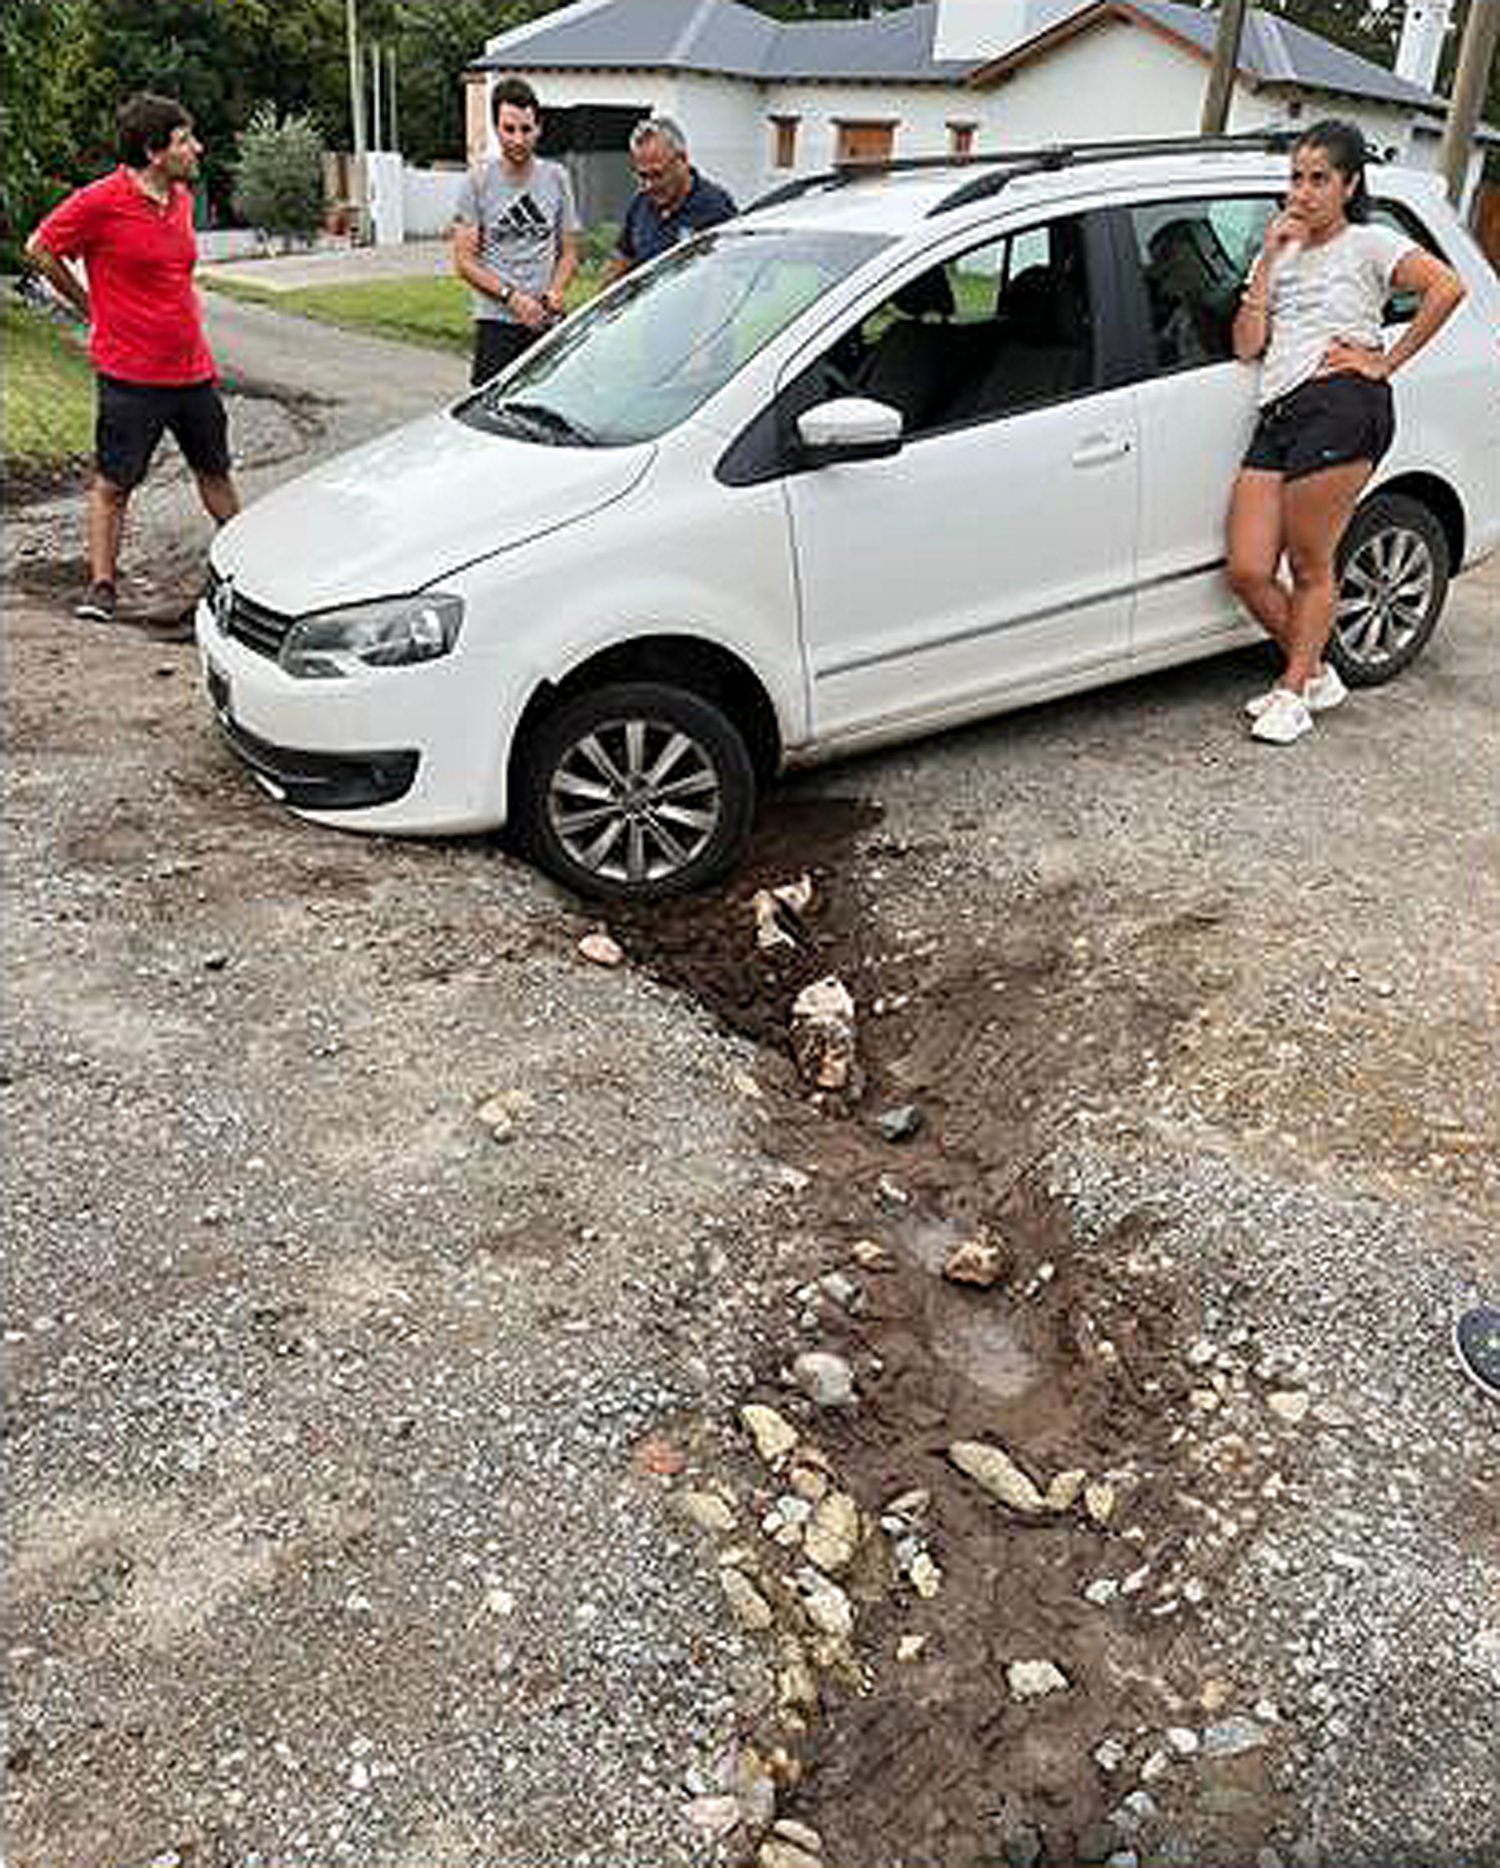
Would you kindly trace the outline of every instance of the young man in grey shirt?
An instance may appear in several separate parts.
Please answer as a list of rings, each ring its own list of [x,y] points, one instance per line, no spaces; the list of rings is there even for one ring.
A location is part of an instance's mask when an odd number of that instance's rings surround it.
[[[563,293],[577,265],[579,223],[569,178],[561,164],[534,155],[541,120],[536,96],[524,79],[506,78],[497,82],[490,101],[500,154],[467,177],[459,197],[452,237],[453,269],[471,286],[475,336],[471,381],[478,385],[510,362],[563,312]]]

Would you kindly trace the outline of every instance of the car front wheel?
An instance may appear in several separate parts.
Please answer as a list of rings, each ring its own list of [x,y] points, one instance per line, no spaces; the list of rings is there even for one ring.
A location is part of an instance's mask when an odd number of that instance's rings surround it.
[[[1450,571],[1449,546],[1442,526],[1427,507],[1405,495],[1380,493],[1359,509],[1350,522],[1340,549],[1340,580],[1328,656],[1349,687],[1368,687],[1389,681],[1415,659],[1433,633],[1445,601]]]
[[[730,718],[710,701],[683,689],[643,680],[580,693],[543,719],[532,734],[521,761],[514,810],[527,849],[540,866],[578,894],[628,900],[649,900],[693,891],[720,875],[743,852],[755,810],[756,778],[743,736]]]

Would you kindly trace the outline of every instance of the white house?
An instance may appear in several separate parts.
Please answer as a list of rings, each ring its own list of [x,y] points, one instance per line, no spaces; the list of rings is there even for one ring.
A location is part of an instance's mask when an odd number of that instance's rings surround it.
[[[695,164],[746,203],[777,183],[845,161],[889,157],[980,154],[1072,139],[1110,139],[1196,133],[1217,26],[1215,13],[1168,0],[933,0],[855,21],[775,21],[733,0],[575,0],[574,4],[492,38],[466,72],[469,152],[476,161],[494,146],[487,108],[490,85],[503,72],[526,76],[543,100],[546,152],[567,155],[587,221],[618,216],[631,188],[625,149],[630,128],[643,114],[666,113],[684,125]],[[1372,144],[1422,166],[1434,166],[1444,101],[1431,91],[1264,11],[1249,12],[1231,102],[1231,131],[1339,116],[1358,121]]]

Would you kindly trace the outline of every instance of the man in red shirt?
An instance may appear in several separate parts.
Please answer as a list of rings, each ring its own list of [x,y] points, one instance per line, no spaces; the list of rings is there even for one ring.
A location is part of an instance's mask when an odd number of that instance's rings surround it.
[[[114,621],[119,543],[130,494],[144,477],[164,429],[173,433],[196,480],[204,507],[221,524],[240,509],[231,474],[225,415],[192,281],[196,257],[190,185],[202,150],[186,111],[173,100],[140,93],[123,104],[118,117],[120,168],[75,192],[45,217],[26,243],[28,258],[90,326],[89,352],[97,375],[96,471],[89,489],[87,533],[91,584],[74,613],[91,621]]]

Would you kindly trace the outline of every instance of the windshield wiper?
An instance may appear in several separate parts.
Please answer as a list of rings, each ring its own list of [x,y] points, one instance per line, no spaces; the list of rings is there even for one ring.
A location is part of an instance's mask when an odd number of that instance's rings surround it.
[[[544,404],[523,401],[502,403],[491,411],[493,418],[502,421],[514,421],[537,437],[559,445],[596,445],[596,437],[589,429]]]

